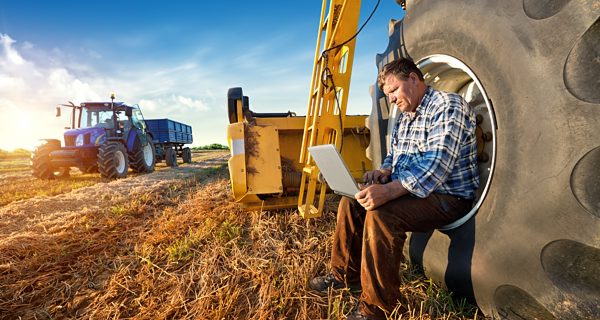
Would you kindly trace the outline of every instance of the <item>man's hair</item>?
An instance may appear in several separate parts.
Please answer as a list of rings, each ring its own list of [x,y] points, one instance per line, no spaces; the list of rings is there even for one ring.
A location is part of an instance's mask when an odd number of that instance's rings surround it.
[[[424,78],[422,73],[413,61],[407,58],[400,58],[400,59],[392,61],[386,64],[383,68],[379,74],[378,79],[378,86],[382,91],[385,84],[385,80],[388,75],[393,75],[397,77],[401,80],[408,80],[410,73],[415,73],[422,82]]]

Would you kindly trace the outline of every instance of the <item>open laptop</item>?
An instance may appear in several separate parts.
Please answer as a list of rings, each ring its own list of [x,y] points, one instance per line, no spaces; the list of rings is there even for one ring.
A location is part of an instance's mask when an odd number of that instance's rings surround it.
[[[353,198],[356,193],[360,191],[358,186],[347,167],[341,156],[333,144],[329,144],[325,145],[320,145],[309,147],[308,150],[326,181],[328,185],[335,193]]]

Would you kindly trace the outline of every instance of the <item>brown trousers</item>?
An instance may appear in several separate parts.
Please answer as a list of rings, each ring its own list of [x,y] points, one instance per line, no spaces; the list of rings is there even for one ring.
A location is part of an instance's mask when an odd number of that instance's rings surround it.
[[[372,211],[367,211],[354,199],[343,197],[339,205],[336,228],[333,241],[331,265],[333,275],[340,281],[345,280],[348,286],[362,285],[362,291],[359,306],[361,313],[374,319],[385,319],[385,314],[390,312],[395,308],[400,297],[400,284],[399,268],[403,258],[403,247],[406,237],[406,232],[426,232],[448,224],[462,217],[471,209],[472,201],[434,193],[425,199],[407,195],[393,200]]]

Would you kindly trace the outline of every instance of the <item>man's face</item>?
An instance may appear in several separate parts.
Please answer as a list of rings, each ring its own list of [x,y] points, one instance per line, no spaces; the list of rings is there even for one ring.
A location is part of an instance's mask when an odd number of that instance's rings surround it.
[[[400,80],[397,76],[390,74],[385,77],[383,89],[384,94],[387,96],[390,103],[396,104],[399,110],[403,112],[414,112],[420,103],[417,89],[418,77],[412,72],[407,80]]]

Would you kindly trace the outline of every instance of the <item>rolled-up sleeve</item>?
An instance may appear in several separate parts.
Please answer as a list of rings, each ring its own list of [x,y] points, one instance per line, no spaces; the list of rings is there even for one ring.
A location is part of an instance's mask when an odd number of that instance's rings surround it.
[[[386,157],[383,161],[381,167],[380,165],[380,169],[387,169],[391,170],[392,168],[392,164],[393,158],[391,153],[388,153]]]

